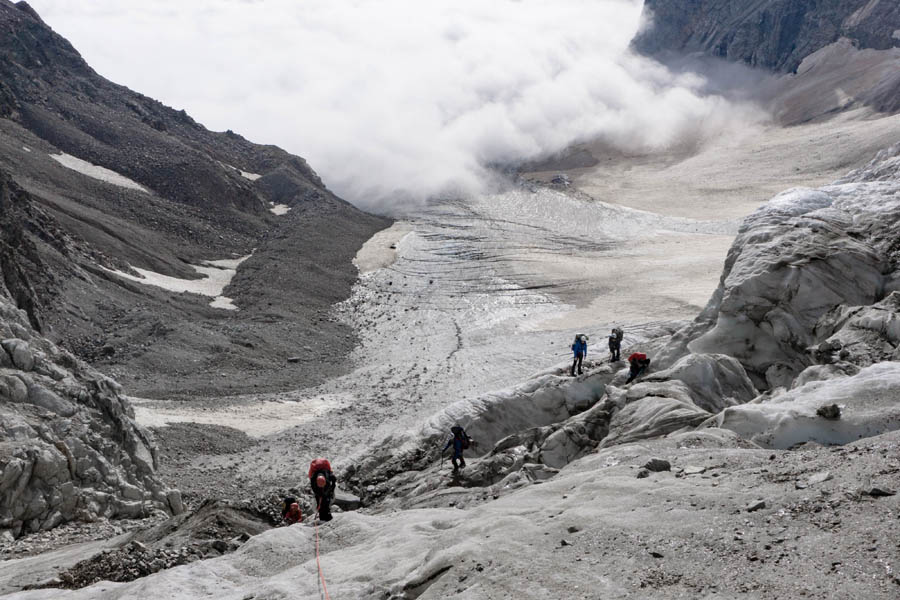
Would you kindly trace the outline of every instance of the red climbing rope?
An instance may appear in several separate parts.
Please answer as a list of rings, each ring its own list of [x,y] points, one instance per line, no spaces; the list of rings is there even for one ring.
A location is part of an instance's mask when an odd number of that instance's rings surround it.
[[[325,600],[330,600],[324,576],[320,562],[319,539],[319,532],[318,528],[319,518],[319,510],[321,507],[321,498],[317,507],[314,524],[315,528],[316,550],[316,560],[318,571],[319,579],[322,589],[324,589],[324,594]],[[322,595],[320,589],[320,597]]]

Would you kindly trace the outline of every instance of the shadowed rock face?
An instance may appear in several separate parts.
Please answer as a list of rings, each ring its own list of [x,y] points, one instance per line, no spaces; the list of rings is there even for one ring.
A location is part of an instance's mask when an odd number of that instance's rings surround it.
[[[805,57],[843,37],[851,38],[862,48],[885,49],[900,46],[900,40],[893,35],[900,27],[900,4],[889,0],[645,0],[645,14],[652,19],[652,25],[635,39],[634,44],[639,51],[652,55],[669,51],[681,53],[699,52],[781,72],[794,72]]]
[[[71,520],[93,520],[104,517],[139,518],[161,511],[176,514],[183,510],[179,493],[164,486],[155,475],[157,459],[156,449],[144,431],[134,423],[132,406],[120,395],[120,386],[36,334],[29,325],[24,314],[0,294],[0,464],[0,540],[8,541],[26,533],[49,529]]]

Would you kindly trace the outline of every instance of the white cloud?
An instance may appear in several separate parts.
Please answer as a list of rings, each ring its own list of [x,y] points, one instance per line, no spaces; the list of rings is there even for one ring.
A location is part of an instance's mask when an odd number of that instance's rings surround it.
[[[695,76],[676,76],[652,61],[631,55],[626,49],[640,22],[640,0],[306,0],[158,0],[140,3],[111,0],[34,0],[30,2],[50,25],[69,39],[100,74],[187,112],[213,130],[232,129],[259,143],[274,143],[305,157],[333,190],[359,205],[374,208],[446,193],[479,191],[489,179],[486,165],[529,159],[560,151],[574,141],[600,137],[625,148],[660,148],[683,137],[712,135],[758,115],[748,108],[736,109],[721,98],[702,96],[703,80]]]

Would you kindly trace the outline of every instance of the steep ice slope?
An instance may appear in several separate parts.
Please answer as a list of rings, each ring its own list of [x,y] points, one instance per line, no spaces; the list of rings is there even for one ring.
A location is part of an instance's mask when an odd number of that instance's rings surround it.
[[[135,424],[132,407],[121,395],[120,386],[38,335],[28,324],[24,312],[16,309],[5,295],[0,294],[0,438],[0,541],[10,541],[26,533],[48,529],[75,519],[85,521],[106,517],[144,517],[160,511],[177,514],[183,510],[179,492],[167,489],[154,472],[158,466],[156,450],[147,432]]]
[[[900,144],[882,152],[869,165],[832,185],[817,190],[799,189],[782,193],[746,219],[728,255],[720,286],[694,324],[676,336],[661,358],[665,365],[689,351],[724,353],[738,358],[759,387],[787,386],[801,371],[817,360],[810,350],[836,333],[819,322],[837,307],[872,306],[900,288],[900,238],[896,235],[900,220]]]

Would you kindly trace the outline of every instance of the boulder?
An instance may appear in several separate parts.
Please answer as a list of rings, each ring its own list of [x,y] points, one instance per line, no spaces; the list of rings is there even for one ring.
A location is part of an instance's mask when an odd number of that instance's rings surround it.
[[[334,504],[345,511],[357,510],[361,505],[360,498],[348,492],[341,490],[336,490],[334,497]]]
[[[27,400],[28,403],[41,407],[63,417],[71,417],[76,413],[76,409],[75,405],[68,401],[63,399],[53,392],[39,385],[33,385],[28,389]]]
[[[36,362],[28,343],[24,340],[14,338],[1,341],[0,345],[5,350],[15,367],[24,371],[30,371],[34,369],[35,363]]]

